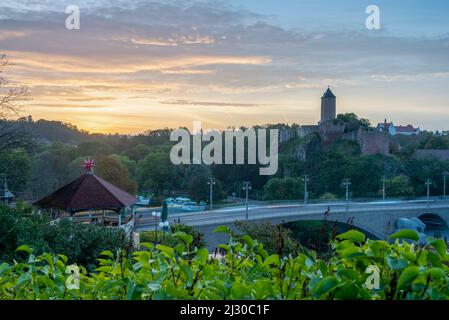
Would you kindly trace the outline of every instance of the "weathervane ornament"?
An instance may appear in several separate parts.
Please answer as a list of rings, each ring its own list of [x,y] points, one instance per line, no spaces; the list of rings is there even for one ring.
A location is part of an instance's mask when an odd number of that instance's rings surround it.
[[[93,159],[87,159],[85,161],[84,159],[84,164],[83,166],[86,174],[87,173],[93,173],[94,161]]]

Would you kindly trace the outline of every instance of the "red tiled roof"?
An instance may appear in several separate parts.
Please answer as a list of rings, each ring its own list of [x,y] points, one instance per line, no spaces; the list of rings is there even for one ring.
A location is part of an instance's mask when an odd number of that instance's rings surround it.
[[[57,208],[70,212],[83,211],[91,209],[119,209],[133,204],[137,201],[136,197],[111,184],[92,173],[86,173],[77,179],[59,189],[34,203],[34,205],[43,208]]]
[[[418,130],[416,129],[411,125],[408,125],[406,126],[395,126],[396,131],[399,132],[414,132]]]

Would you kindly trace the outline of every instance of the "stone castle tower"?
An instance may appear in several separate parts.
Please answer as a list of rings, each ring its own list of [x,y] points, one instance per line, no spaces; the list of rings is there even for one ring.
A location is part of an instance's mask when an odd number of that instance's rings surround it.
[[[328,88],[321,98],[321,119],[319,123],[320,124],[321,124],[327,121],[332,120],[336,118],[336,97],[332,92],[329,87]]]

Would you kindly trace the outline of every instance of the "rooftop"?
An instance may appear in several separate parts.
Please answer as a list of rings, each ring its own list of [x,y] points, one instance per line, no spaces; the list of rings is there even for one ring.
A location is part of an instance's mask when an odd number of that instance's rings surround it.
[[[108,209],[117,210],[133,204],[137,201],[136,197],[128,193],[113,185],[92,173],[85,173],[82,176],[52,193],[34,203],[34,205],[43,208],[55,208],[70,212],[84,211],[94,209]]]

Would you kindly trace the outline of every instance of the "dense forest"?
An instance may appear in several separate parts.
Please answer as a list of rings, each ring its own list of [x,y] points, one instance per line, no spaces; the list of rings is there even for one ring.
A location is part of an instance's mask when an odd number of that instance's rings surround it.
[[[390,155],[362,155],[357,141],[339,140],[325,147],[317,134],[311,134],[303,138],[296,138],[280,145],[279,153],[279,170],[275,176],[260,176],[258,165],[184,165],[176,166],[171,164],[169,154],[174,142],[170,142],[170,128],[151,130],[138,135],[115,135],[92,134],[78,129],[72,125],[55,121],[40,120],[34,121],[30,118],[23,118],[16,121],[2,121],[1,128],[13,128],[20,133],[20,142],[0,152],[0,173],[4,175],[12,192],[30,199],[36,199],[71,181],[82,173],[82,161],[89,157],[95,159],[95,172],[107,180],[130,192],[145,195],[151,194],[156,202],[170,195],[187,195],[196,200],[209,200],[207,180],[211,177],[215,177],[214,198],[221,199],[228,195],[243,196],[242,181],[250,181],[252,186],[250,197],[261,200],[299,199],[303,197],[303,175],[309,175],[308,190],[311,198],[333,199],[343,196],[342,180],[347,177],[351,179],[351,192],[353,197],[379,197],[382,185],[382,176],[386,177],[387,197],[409,197],[425,195],[426,179],[431,179],[431,195],[443,194],[443,175],[449,171],[449,162],[432,158],[418,159],[414,157],[415,149],[449,149],[449,136],[440,133],[424,132],[417,136],[391,136]],[[369,123],[353,114],[339,115],[339,119],[345,119],[353,126],[362,125],[369,128]],[[262,126],[268,128],[286,128],[295,127],[283,124]],[[297,149],[308,151],[305,159],[297,157]]]

